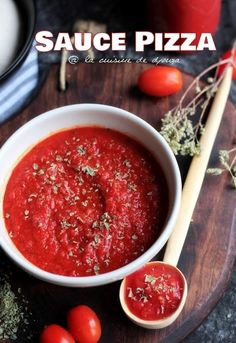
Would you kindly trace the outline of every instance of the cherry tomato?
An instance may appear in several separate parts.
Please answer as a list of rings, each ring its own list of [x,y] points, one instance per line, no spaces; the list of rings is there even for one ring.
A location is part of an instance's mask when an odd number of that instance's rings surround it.
[[[219,77],[223,72],[226,66],[225,64],[221,65],[220,64],[217,74]],[[221,58],[220,60],[227,59],[231,56],[231,50],[230,50],[225,53],[224,54]],[[234,81],[236,78],[236,67],[233,67],[233,71],[232,78]],[[236,65],[236,49],[234,49],[233,52],[233,60]]]
[[[42,332],[40,338],[40,343],[75,343],[75,341],[72,335],[66,330],[62,327],[58,325],[54,324],[47,326]]]
[[[89,307],[85,305],[80,305],[73,308],[69,311],[67,319],[68,323],[68,328],[71,333],[74,337],[79,343],[97,343],[101,336],[101,326],[100,321],[97,316],[95,312]]]
[[[158,97],[167,96],[175,93],[181,90],[183,85],[183,81],[182,74],[178,69],[174,67],[164,66],[155,66],[157,67],[152,67],[148,69],[141,73],[138,80],[138,86],[141,91],[149,95]]]

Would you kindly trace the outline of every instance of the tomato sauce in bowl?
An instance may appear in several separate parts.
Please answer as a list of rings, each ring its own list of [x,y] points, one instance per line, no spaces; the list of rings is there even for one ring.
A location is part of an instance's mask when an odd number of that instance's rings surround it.
[[[101,274],[117,269],[131,262],[144,253],[157,239],[162,231],[168,211],[168,193],[167,184],[162,169],[150,152],[139,143],[131,138],[114,130],[98,127],[77,127],[55,133],[38,143],[27,153],[22,158],[13,170],[6,187],[3,202],[3,209],[6,227],[12,240],[19,251],[33,264],[46,271],[56,274],[68,276],[87,276]]]

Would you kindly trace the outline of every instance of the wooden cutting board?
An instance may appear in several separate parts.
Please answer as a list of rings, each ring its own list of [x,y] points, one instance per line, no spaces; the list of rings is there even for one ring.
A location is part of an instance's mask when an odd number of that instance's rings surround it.
[[[219,177],[206,176],[198,203],[193,216],[193,221],[179,263],[179,267],[186,276],[189,287],[189,292],[186,305],[182,313],[175,323],[166,329],[150,331],[137,327],[127,319],[121,309],[118,298],[119,282],[97,288],[83,289],[70,289],[48,284],[31,277],[14,265],[2,251],[1,256],[0,272],[13,271],[10,280],[14,289],[21,287],[24,295],[29,303],[29,309],[32,313],[29,325],[24,333],[22,328],[19,333],[18,343],[32,342],[36,343],[40,332],[44,325],[56,322],[66,326],[66,313],[69,308],[79,304],[86,304],[94,308],[101,319],[103,331],[101,343],[134,343],[179,342],[200,324],[221,297],[231,273],[236,249],[236,217],[233,224],[233,217],[236,201],[236,191],[230,185],[230,180],[226,174]],[[68,78],[68,90],[64,93],[57,91],[58,69],[57,65],[52,68],[46,81],[40,92],[31,104],[19,115],[0,127],[0,146],[20,126],[37,115],[59,106],[77,103],[100,103],[114,105],[132,112],[143,118],[156,128],[160,126],[160,119],[164,113],[177,104],[181,94],[159,99],[150,98],[140,93],[136,88],[137,78],[140,72],[149,66],[134,63],[121,65],[91,65],[85,64],[69,65],[67,70]],[[217,152],[219,148],[231,147],[236,136],[235,124],[236,112],[232,104],[228,102],[222,123],[211,158],[210,166],[215,166],[217,162]],[[178,160],[183,179],[186,174],[189,162],[185,160]],[[184,75],[184,89],[192,81],[192,76]],[[32,334],[32,338],[28,340],[28,334]]]

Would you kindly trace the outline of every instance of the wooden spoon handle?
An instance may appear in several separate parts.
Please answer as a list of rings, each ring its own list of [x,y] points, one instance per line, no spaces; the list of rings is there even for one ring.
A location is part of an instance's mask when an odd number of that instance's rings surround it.
[[[168,263],[175,266],[177,265],[187,234],[192,217],[193,212],[199,195],[212,149],[220,124],[227,100],[230,89],[232,73],[232,67],[228,67],[224,77],[218,89],[208,116],[207,122],[205,126],[205,131],[200,140],[202,150],[200,155],[193,157],[188,173],[183,189],[180,212],[172,234],[167,244],[167,245],[164,257],[164,262]]]

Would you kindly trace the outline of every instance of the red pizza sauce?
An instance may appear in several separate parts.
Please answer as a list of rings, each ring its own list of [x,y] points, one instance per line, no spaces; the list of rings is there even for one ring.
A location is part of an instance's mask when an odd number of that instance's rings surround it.
[[[40,268],[53,273],[70,276],[87,276],[112,271],[129,263],[135,259],[151,246],[161,233],[166,216],[168,206],[167,185],[160,166],[149,152],[137,142],[125,135],[110,129],[95,127],[77,127],[53,134],[33,147],[21,160],[13,170],[7,185],[4,197],[4,213],[6,226],[10,236],[18,249],[27,259]]]
[[[144,320],[156,320],[166,318],[175,312],[181,301],[184,289],[184,281],[180,273],[173,266],[155,262],[146,264],[145,266],[136,272],[125,278],[125,302],[131,312],[136,316]]]

